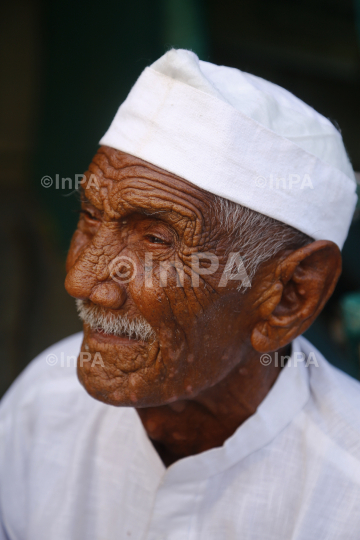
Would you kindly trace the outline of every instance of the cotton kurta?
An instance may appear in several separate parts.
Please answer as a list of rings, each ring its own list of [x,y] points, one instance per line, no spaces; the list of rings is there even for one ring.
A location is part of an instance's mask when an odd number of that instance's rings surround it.
[[[360,384],[330,365],[312,345],[300,336],[292,344],[292,355],[270,391],[257,410],[222,446],[178,461],[166,469],[149,439],[135,409],[110,407],[91,398],[78,381],[74,365],[83,335],[77,334],[51,347],[34,360],[17,380],[4,398],[0,407],[0,539],[21,540],[300,540],[360,540]]]

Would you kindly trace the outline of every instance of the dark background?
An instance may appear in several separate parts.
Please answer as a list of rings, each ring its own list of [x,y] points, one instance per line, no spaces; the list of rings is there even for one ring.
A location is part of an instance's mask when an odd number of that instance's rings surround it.
[[[78,200],[71,190],[41,187],[41,177],[73,178],[86,169],[117,109],[142,70],[172,46],[192,49],[204,60],[240,68],[280,84],[311,105],[341,128],[345,144],[355,170],[360,172],[360,3],[353,0],[202,0],[105,0],[101,2],[78,0],[13,0],[0,8],[0,245],[1,249],[0,310],[0,395],[33,357],[56,341],[81,329],[72,300],[63,289],[65,256],[77,219]],[[358,296],[348,297],[360,289],[360,219],[355,219],[344,249],[344,271],[333,297],[308,334],[313,343],[334,363],[355,377],[359,377],[360,307],[351,314],[347,312],[349,301],[359,307]]]

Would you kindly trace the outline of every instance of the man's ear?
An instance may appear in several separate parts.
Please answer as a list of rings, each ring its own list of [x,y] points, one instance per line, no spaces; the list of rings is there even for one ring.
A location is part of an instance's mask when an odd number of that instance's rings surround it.
[[[333,292],[341,272],[341,254],[337,245],[330,241],[321,240],[312,243],[291,253],[279,262],[270,286],[263,293],[254,307],[258,308],[259,320],[252,332],[251,337],[252,346],[259,352],[269,352],[274,351],[286,345],[308,328],[318,315]]]

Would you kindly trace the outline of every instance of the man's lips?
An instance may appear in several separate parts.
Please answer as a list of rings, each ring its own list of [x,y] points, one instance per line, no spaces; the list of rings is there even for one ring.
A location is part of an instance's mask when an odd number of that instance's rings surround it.
[[[118,344],[135,345],[141,344],[145,344],[145,342],[137,339],[133,339],[126,336],[119,336],[112,334],[108,334],[100,330],[94,329],[89,330],[89,338],[97,341],[101,343],[114,344],[114,345]]]
[[[100,354],[105,354],[104,361],[114,365],[114,358],[116,359],[115,365],[122,374],[127,373],[131,373],[151,366],[157,359],[159,352],[159,343],[155,341],[144,341],[130,338],[126,336],[117,336],[112,334],[108,334],[100,330],[92,329],[87,325],[84,325],[85,334],[83,344],[86,351],[100,352]],[[85,369],[89,367],[86,363]]]

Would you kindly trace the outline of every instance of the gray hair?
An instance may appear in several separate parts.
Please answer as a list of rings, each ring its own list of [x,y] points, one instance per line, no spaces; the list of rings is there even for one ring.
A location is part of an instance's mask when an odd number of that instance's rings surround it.
[[[234,252],[240,253],[245,269],[251,283],[260,265],[276,256],[282,251],[286,249],[298,249],[314,241],[312,238],[298,230],[277,220],[218,196],[215,196],[215,213],[217,218],[224,228],[229,236],[229,241],[227,253]],[[241,283],[239,290],[243,288]]]
[[[117,336],[126,336],[130,339],[146,341],[154,340],[156,335],[150,324],[142,317],[138,317],[134,319],[130,320],[127,315],[118,314],[116,315],[101,306],[94,304],[87,300],[76,299],[76,303],[78,314],[81,320],[89,325],[93,329]]]

